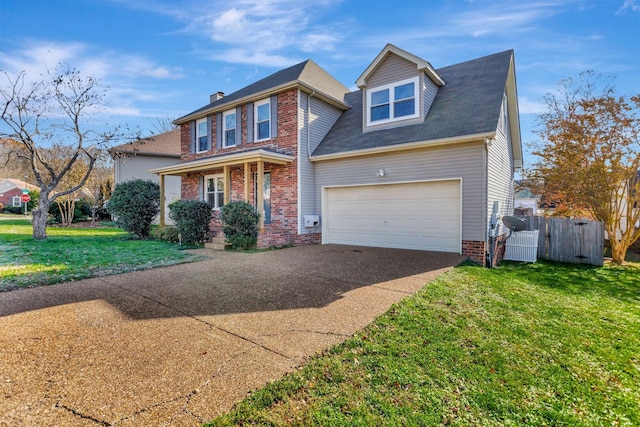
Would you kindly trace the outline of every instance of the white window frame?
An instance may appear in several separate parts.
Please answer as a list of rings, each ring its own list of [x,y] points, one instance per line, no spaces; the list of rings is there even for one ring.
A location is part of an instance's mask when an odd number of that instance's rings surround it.
[[[224,187],[226,184],[224,181],[224,174],[215,174],[213,175],[205,175],[204,178],[203,193],[204,191],[204,200],[210,204],[214,210],[219,210],[224,202],[221,204],[219,204],[219,194],[221,194],[224,201]],[[208,187],[207,187],[209,179],[213,179],[215,183],[214,186],[215,189],[213,193],[207,191]],[[218,180],[222,180],[222,194],[217,190],[218,186],[217,185]],[[212,204],[209,199],[209,194],[214,194],[214,200]]]
[[[203,150],[200,149],[200,138],[203,137],[208,138],[209,129],[208,128],[208,123],[207,118],[205,118],[196,121],[196,142],[195,140],[196,148],[196,153],[200,153],[208,151],[207,150],[208,146],[208,141],[205,142],[205,147],[207,147]],[[203,122],[204,124],[206,132],[203,136],[200,133],[200,126]]]
[[[503,95],[503,99],[501,115],[501,122],[500,126],[502,130],[506,133],[507,132],[508,120],[508,101],[506,93],[504,94]]]
[[[419,76],[407,79],[389,84],[368,89],[367,88],[366,95],[367,103],[366,120],[367,126],[372,126],[406,120],[416,118],[420,116],[419,103],[420,98],[419,83]],[[404,85],[410,83],[414,83],[414,114],[396,117],[394,115],[394,103],[401,100],[395,100],[394,91],[396,87]],[[371,121],[371,98],[373,93],[382,91],[387,90],[389,91],[389,118]],[[402,100],[410,99],[409,97]]]
[[[21,196],[17,195],[12,197],[12,207],[21,207],[22,205]]]
[[[254,103],[254,142],[266,140],[271,139],[272,130],[271,115],[271,103],[270,98],[268,98]],[[259,107],[265,105],[265,104],[269,107],[269,112],[267,121],[269,122],[269,133],[267,137],[263,138],[259,138],[259,125],[260,121],[258,119],[258,111]]]
[[[227,148],[228,147],[233,147],[239,144],[235,139],[236,134],[237,136],[236,127],[236,108],[231,110],[225,111],[222,115],[222,122],[223,130],[222,128],[223,142],[223,147]],[[226,133],[230,130],[234,130],[234,143],[229,145]],[[227,128],[226,124],[226,118],[230,115],[234,116],[233,124],[233,128]]]

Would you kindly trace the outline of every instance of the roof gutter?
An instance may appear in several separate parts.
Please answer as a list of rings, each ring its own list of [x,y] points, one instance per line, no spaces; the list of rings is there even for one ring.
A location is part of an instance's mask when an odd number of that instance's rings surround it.
[[[495,130],[490,132],[480,133],[450,138],[444,138],[432,140],[420,141],[409,143],[370,148],[336,153],[315,155],[310,156],[310,161],[318,161],[333,160],[345,158],[385,153],[397,151],[402,151],[446,145],[483,140],[486,138],[494,138],[496,134]]]
[[[286,90],[300,87],[305,89],[309,92],[315,92],[316,96],[323,98],[331,104],[343,110],[348,110],[349,106],[342,101],[321,91],[319,91],[307,84],[298,80],[295,80],[270,88],[266,90],[248,95],[231,101],[227,103],[221,103],[206,109],[195,112],[179,118],[172,122],[175,126],[198,119],[202,118],[213,113],[221,112],[250,101],[263,98]]]

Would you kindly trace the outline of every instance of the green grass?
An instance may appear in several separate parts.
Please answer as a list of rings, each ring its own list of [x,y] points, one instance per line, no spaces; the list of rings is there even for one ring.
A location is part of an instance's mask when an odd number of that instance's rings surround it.
[[[32,227],[30,221],[22,219],[2,219],[0,223],[0,292],[19,288],[46,285],[60,282],[112,274],[193,261],[202,257],[180,250],[177,244],[162,241],[144,240],[132,240],[127,233],[116,227],[92,228],[70,228],[48,227],[46,240],[40,241],[32,239]]]
[[[539,262],[526,265],[508,263],[493,270],[464,264],[432,282],[415,296],[404,300],[348,341],[311,360],[306,366],[252,394],[229,413],[211,421],[210,426],[238,425],[407,426],[419,425],[488,426],[640,426],[640,265],[596,268],[572,265]]]

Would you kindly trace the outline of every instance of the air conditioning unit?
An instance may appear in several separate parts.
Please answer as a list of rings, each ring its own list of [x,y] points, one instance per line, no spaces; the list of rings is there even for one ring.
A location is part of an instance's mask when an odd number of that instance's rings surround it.
[[[303,216],[304,226],[306,228],[310,228],[315,227],[320,225],[319,220],[319,216],[317,215],[305,215]]]
[[[515,232],[507,239],[504,260],[508,260],[530,262],[536,262],[537,256],[539,229],[532,231],[521,231]]]

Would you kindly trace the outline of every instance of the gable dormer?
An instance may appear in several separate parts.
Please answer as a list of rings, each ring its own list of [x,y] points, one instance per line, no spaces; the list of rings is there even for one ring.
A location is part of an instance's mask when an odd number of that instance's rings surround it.
[[[363,102],[363,132],[372,131],[418,123],[424,120],[438,91],[445,83],[429,62],[409,53],[388,43],[355,83],[362,90]]]

